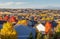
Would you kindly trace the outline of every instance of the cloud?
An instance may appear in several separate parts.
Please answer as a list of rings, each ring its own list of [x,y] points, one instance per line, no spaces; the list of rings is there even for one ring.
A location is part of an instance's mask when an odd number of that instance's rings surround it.
[[[25,4],[27,4],[27,2],[15,2],[16,5]]]
[[[8,2],[4,3],[0,3],[0,6],[5,6],[13,4],[13,2]]]
[[[5,3],[0,3],[0,8],[44,8],[50,6],[56,7],[60,7],[60,4],[35,4],[28,2],[3,2]]]
[[[26,2],[6,2],[4,3],[0,3],[0,6],[5,6],[16,5],[26,4]]]

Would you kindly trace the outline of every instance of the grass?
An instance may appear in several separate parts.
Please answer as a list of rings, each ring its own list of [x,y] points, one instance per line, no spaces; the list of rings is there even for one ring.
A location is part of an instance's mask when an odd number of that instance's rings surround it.
[[[55,39],[60,38],[60,32],[55,34],[51,37],[49,37],[48,33],[47,35],[43,35],[40,33],[38,33],[36,39]],[[3,39],[18,39],[14,36],[6,36],[0,35],[0,38]],[[32,39],[31,37],[30,39]]]

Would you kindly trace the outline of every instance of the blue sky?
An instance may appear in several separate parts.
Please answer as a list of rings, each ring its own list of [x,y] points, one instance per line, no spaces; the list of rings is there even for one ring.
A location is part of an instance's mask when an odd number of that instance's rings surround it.
[[[44,8],[49,6],[54,7],[60,7],[60,0],[0,0],[0,8]]]

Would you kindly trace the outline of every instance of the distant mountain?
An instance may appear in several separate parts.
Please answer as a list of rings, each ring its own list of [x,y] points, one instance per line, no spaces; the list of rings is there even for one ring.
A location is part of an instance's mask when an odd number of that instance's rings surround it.
[[[37,8],[39,7],[35,8],[18,8],[21,9],[51,9],[56,10],[60,10],[60,7],[51,6],[47,6],[43,8]],[[0,8],[1,9],[15,9],[13,8]],[[16,9],[18,9],[17,7]]]
[[[60,7],[53,7],[49,6],[47,7],[42,8],[45,9],[53,9],[60,10]]]

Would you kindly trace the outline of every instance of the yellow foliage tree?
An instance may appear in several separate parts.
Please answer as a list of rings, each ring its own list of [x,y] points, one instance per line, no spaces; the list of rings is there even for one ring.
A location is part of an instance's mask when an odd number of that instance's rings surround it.
[[[3,24],[3,28],[1,30],[1,38],[4,39],[16,39],[17,32],[16,34],[16,32],[13,28],[12,24],[8,22]]]

